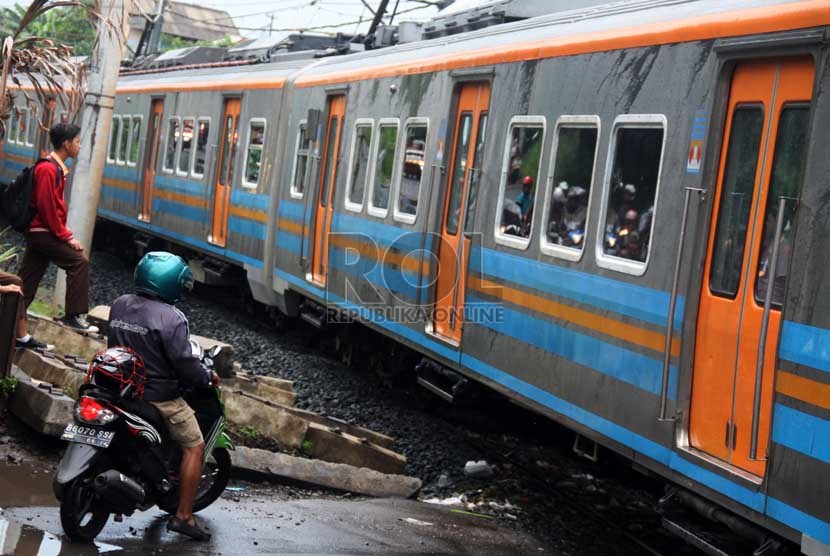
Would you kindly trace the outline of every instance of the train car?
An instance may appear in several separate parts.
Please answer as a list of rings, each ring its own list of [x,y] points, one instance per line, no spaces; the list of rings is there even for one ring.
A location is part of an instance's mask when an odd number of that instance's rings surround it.
[[[820,2],[670,2],[615,3],[602,8],[553,15],[452,37],[324,61],[296,75],[284,105],[287,136],[281,171],[272,187],[275,229],[274,288],[294,310],[297,297],[352,316],[424,355],[434,366],[474,378],[555,419],[746,520],[799,543],[805,554],[830,554],[830,491],[825,480],[830,462],[830,383],[823,304],[828,285],[820,268],[828,253],[822,205],[827,186],[830,60],[826,41],[830,6]]]
[[[680,497],[700,508],[725,508],[716,514],[736,528],[771,531],[798,544],[806,555],[830,555],[830,353],[830,318],[824,310],[830,290],[823,266],[830,255],[830,226],[823,209],[829,174],[830,5],[824,0],[642,0],[555,14],[444,38],[311,62],[138,74],[121,78],[99,216],[195,253],[197,275],[204,280],[222,274],[222,264],[244,270],[255,298],[288,314],[357,321],[418,353],[435,375],[474,378],[682,487]],[[18,148],[19,133],[8,136],[6,154]],[[424,379],[448,399],[453,393]]]

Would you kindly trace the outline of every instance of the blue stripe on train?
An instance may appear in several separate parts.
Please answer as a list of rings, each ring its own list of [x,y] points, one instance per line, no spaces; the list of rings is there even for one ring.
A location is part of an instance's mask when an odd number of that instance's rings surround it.
[[[237,189],[232,189],[231,196],[231,204],[238,206],[242,206],[253,209],[263,211],[267,211],[269,206],[270,200],[268,195],[251,193]]]
[[[502,322],[474,322],[477,324],[576,363],[658,395],[662,388],[662,362],[603,340],[519,311],[502,306]],[[677,386],[677,368],[671,365],[668,392],[670,398],[674,399]],[[472,302],[500,306],[469,293],[466,298]]]
[[[115,187],[106,184],[102,184],[101,193],[101,197],[129,203],[136,203],[136,192]]]
[[[830,330],[784,320],[782,325],[779,352],[779,357],[795,363],[804,365],[830,373]]]
[[[133,218],[126,217],[119,213],[98,207],[98,213],[103,217],[124,223],[129,226],[136,228],[145,229],[155,233],[162,237],[166,237],[206,252],[217,254],[238,262],[259,268],[263,267],[263,261],[253,258],[249,256],[215,246],[205,241],[198,240],[153,224],[148,224]]]
[[[773,434],[774,441],[825,463],[830,463],[830,421],[808,414],[788,406],[778,403],[775,407]]]
[[[153,201],[153,211],[163,213],[182,218],[199,223],[203,223],[205,216],[205,210],[200,208],[187,205],[170,200],[156,198]]]
[[[368,219],[341,213],[335,213],[332,224],[332,231],[363,235],[368,239],[367,243],[372,242],[379,247],[385,248],[391,246],[402,252],[409,252],[420,249],[423,233],[413,232]],[[379,256],[383,255],[382,251]]]
[[[567,268],[491,249],[476,247],[471,250],[470,272],[475,275],[480,269],[485,274],[519,285],[567,298],[605,310],[614,312],[655,324],[664,326],[668,317],[670,297],[669,293],[654,289]],[[679,330],[682,326],[684,310],[684,298],[679,296],[677,302],[674,326]]]
[[[104,176],[115,179],[133,182],[138,188],[138,182],[139,172],[137,167],[133,166],[121,166],[108,164],[104,168]]]
[[[207,199],[207,193],[205,185],[200,183],[185,179],[179,178],[170,175],[160,174],[156,176],[154,184],[156,188],[167,191],[203,198]]]
[[[300,222],[302,221],[304,214],[305,207],[303,203],[293,200],[283,199],[280,200],[279,211],[280,217]]]
[[[410,303],[415,303],[417,295],[417,276],[409,272],[394,269],[379,263],[375,260],[363,256],[350,254],[347,250],[332,246],[329,261],[330,266],[359,279],[365,278],[380,291],[386,290],[390,291],[403,301]],[[350,289],[347,285],[347,290],[358,291],[357,282]]]
[[[232,232],[236,233],[264,241],[266,237],[266,232],[267,228],[265,224],[240,217],[231,214],[228,219],[228,229]]]
[[[7,152],[18,156],[27,157],[32,157],[32,162],[34,162],[35,149],[34,146],[31,147],[9,143],[4,143],[3,148],[4,152]]]
[[[659,463],[759,512],[764,512],[765,498],[762,492],[751,490],[685,459],[672,450],[604,418],[590,412],[473,357],[463,354],[460,361],[463,365],[481,375],[582,424],[615,441],[627,446]],[[357,306],[329,293],[328,298],[333,303],[358,314],[363,318],[448,359],[457,359],[458,352],[428,338],[421,332],[409,328],[399,323],[385,321],[369,309]],[[824,543],[830,543],[830,524],[824,522],[773,498],[766,497],[767,515]],[[302,279],[277,269],[275,274],[303,290],[309,291],[321,298],[326,298],[326,292],[309,284]]]

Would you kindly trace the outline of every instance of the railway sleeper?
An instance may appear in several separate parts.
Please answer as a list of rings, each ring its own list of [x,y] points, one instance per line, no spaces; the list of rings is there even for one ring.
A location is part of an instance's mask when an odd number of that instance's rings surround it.
[[[666,531],[711,556],[734,556],[748,553],[747,545],[753,556],[781,556],[792,554],[792,545],[772,533],[729,511],[687,490],[672,486],[659,502],[658,510],[662,517],[662,526]]]

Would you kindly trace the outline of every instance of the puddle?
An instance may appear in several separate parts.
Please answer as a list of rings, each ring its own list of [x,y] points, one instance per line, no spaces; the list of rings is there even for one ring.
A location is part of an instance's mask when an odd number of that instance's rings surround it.
[[[54,535],[20,523],[0,517],[0,554],[7,556],[89,556],[112,553],[120,551],[121,547],[99,543],[86,545],[69,543]]]
[[[52,491],[52,473],[41,469],[37,469],[27,464],[14,465],[6,464],[0,464],[0,508],[15,507],[44,506],[58,506],[57,502]]]

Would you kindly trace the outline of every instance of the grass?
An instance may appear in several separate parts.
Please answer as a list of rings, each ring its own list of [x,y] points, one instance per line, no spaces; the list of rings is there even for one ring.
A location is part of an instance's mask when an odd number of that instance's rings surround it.
[[[54,306],[48,303],[41,300],[34,299],[28,309],[31,312],[37,315],[50,317],[54,317],[58,316],[58,312]]]
[[[18,379],[11,376],[0,378],[0,395],[6,398],[10,395],[16,390],[18,383]]]

